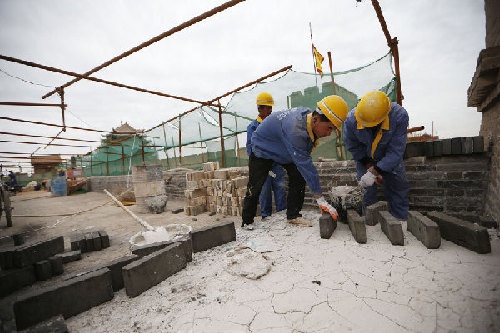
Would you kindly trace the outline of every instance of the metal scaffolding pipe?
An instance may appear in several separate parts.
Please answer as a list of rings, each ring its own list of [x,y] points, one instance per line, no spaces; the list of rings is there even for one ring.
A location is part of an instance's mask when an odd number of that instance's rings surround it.
[[[96,72],[132,54],[148,46],[188,27],[203,20],[216,14],[245,0],[233,0],[225,3],[187,21],[135,47],[125,52],[102,64],[87,72],[81,77],[73,80],[62,85],[63,88],[67,87],[80,80],[87,77],[91,74]],[[44,99],[50,96],[56,92],[56,90],[54,90],[41,97]]]
[[[85,140],[81,139],[77,139],[58,137],[51,137],[35,135],[22,134],[18,133],[6,132],[0,131],[0,134],[11,135],[15,136],[32,137],[44,138],[53,139],[57,139],[74,141],[85,142],[91,142],[89,143],[99,142],[97,141]]]
[[[0,102],[0,105],[20,106],[38,106],[57,107],[63,107],[61,106],[67,107],[67,105],[65,104],[59,104],[43,103],[39,103],[21,102]]]

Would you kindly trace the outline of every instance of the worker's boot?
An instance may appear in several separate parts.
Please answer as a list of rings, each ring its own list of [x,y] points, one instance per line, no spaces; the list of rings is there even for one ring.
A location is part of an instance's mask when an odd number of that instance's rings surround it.
[[[300,216],[294,219],[287,219],[288,223],[292,224],[303,225],[303,226],[312,227],[312,222],[305,219],[302,217]]]

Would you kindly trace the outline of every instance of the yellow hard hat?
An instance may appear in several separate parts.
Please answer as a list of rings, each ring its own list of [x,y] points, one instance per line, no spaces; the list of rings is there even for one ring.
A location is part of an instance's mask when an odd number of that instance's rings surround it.
[[[258,105],[274,106],[274,103],[272,95],[266,92],[262,92],[257,96],[256,103]]]
[[[363,127],[372,127],[376,126],[386,119],[391,109],[391,101],[385,93],[378,91],[373,91],[366,94],[360,101],[357,105],[355,112],[355,116],[359,125]]]
[[[317,104],[318,107],[322,112],[337,128],[341,127],[347,116],[348,112],[348,108],[346,103],[341,96],[334,95],[329,96],[325,97],[320,101]]]

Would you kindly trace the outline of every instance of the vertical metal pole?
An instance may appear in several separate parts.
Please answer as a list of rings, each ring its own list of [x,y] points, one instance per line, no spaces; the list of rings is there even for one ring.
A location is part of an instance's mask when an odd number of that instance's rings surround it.
[[[90,175],[93,176],[93,164],[92,157],[92,153],[91,151],[90,160]]]
[[[177,161],[176,153],[175,152],[175,147],[173,150],[174,157],[174,161],[176,161]],[[174,142],[173,137],[171,137],[172,143],[172,147],[174,147]],[[176,166],[177,166],[177,162],[176,162]]]
[[[179,115],[179,147],[179,165],[182,165],[182,157],[181,152],[182,142],[182,138],[181,121],[181,116]]]
[[[220,130],[221,146],[221,154],[222,168],[225,168],[225,164],[224,147],[223,133],[222,120],[222,108],[220,103],[220,99],[216,102],[218,103],[219,113],[219,126]]]
[[[107,176],[109,176],[109,147],[107,147],[106,154],[106,160],[107,158],[106,164]]]
[[[63,87],[59,87],[58,89],[57,87],[57,91],[60,96],[61,100],[62,121],[63,128],[62,131],[66,132],[65,119],[65,114],[64,97],[64,91]]]
[[[121,144],[122,156],[122,174],[125,175],[125,162],[124,158],[125,160],[124,149],[123,144]]]
[[[202,140],[201,126],[199,122],[198,125],[199,129],[200,141],[200,150],[202,146],[202,142],[203,138]],[[202,163],[206,162],[204,160],[203,151],[201,151]]]
[[[144,137],[145,136],[141,135],[141,148],[142,160],[144,166],[145,164],[144,148]]]
[[[397,37],[391,38],[390,34],[388,30],[387,25],[383,16],[381,8],[379,4],[378,0],[372,0],[372,4],[375,10],[382,29],[386,38],[388,46],[390,47],[394,59],[397,83],[397,103],[402,106],[402,98],[401,83],[399,67],[399,61],[398,42]]]
[[[240,149],[238,135],[238,130],[237,117],[238,116],[234,115],[235,119],[236,133],[237,152],[237,156],[239,160],[240,158]]]
[[[312,45],[311,48],[313,59],[314,74],[315,73],[316,86],[318,85],[317,80],[317,78],[316,73],[317,75],[316,68],[316,57],[314,51],[314,47],[312,33],[312,27],[311,22],[309,22],[310,30],[310,36]]]
[[[162,127],[164,136],[164,143],[165,141],[164,150],[166,156],[167,162],[167,169],[170,169],[169,162],[168,154],[166,146],[167,146],[167,141],[165,127],[163,123]]]

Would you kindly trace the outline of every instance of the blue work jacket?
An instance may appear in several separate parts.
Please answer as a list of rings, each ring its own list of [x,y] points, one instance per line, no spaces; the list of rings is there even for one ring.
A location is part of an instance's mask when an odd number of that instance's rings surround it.
[[[259,125],[262,121],[259,116],[258,119],[255,120],[250,123],[247,128],[247,138],[246,147],[248,156],[250,156],[252,151],[251,143],[251,139],[253,134]]]
[[[407,130],[409,119],[407,111],[401,106],[393,102],[387,119],[380,124],[383,134],[372,156],[372,144],[378,131],[373,132],[371,128],[363,128],[358,125],[355,115],[355,108],[350,111],[344,124],[344,132],[343,136],[345,145],[352,155],[355,160],[359,161],[367,157],[373,159],[377,167],[386,172],[390,172],[403,160],[403,156],[406,148],[407,134]]]
[[[252,136],[251,143],[253,153],[259,158],[270,159],[277,163],[282,165],[294,163],[305,180],[313,194],[321,194],[321,188],[318,173],[310,155],[313,149],[317,144],[317,140],[312,131],[312,112],[309,108],[301,107],[271,113],[258,127]]]

